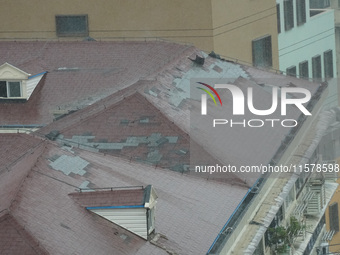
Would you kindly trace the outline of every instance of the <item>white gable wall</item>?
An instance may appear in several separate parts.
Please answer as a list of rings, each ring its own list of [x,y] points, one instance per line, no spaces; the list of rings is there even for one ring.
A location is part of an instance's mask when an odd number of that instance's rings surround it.
[[[122,227],[147,240],[147,227],[146,208],[116,208],[112,209],[91,209],[89,210],[104,218]]]
[[[34,90],[42,78],[44,74],[43,72],[41,75],[39,75],[27,80],[23,86],[24,87],[25,85],[26,89],[23,88],[23,92],[24,91],[27,93],[24,95],[27,99],[28,100],[32,94]]]

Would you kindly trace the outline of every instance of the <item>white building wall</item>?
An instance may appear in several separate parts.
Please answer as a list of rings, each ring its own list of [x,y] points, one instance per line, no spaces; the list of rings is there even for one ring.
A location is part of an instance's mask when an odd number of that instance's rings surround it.
[[[310,17],[309,2],[310,1],[306,0],[306,23],[305,23],[297,27],[296,0],[293,0],[294,16],[294,27],[287,31],[285,31],[284,20],[284,0],[279,0],[275,1],[280,5],[280,18],[281,32],[278,36],[279,52],[279,66],[281,71],[285,73],[287,68],[294,66],[296,66],[296,71],[297,77],[300,77],[299,72],[299,63],[306,61],[308,61],[309,73],[309,77],[311,80],[313,76],[312,67],[312,58],[320,54],[321,60],[322,79],[324,80],[325,76],[324,69],[324,52],[332,49],[333,57],[333,74],[335,79],[337,77],[336,58],[335,33],[334,18],[334,11],[330,9],[320,9],[321,13]],[[337,93],[338,94],[336,79],[329,82],[329,97],[326,101],[327,108],[333,107],[338,105]]]
[[[28,100],[32,94],[34,90],[42,78],[44,74],[42,74],[27,80],[26,83],[26,94],[25,96],[27,99]]]

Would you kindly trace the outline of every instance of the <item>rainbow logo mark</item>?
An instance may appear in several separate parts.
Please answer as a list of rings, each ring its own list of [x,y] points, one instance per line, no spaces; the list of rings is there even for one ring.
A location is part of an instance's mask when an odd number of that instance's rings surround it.
[[[201,111],[202,115],[206,115],[207,111],[207,103],[206,94],[202,94],[201,101],[202,99],[202,106]],[[210,89],[216,96],[218,98],[221,105],[222,107],[222,102],[220,97],[216,90],[211,86],[205,83],[200,82],[196,82]],[[212,99],[214,102],[216,106],[217,104],[217,103],[214,96],[213,95],[210,91],[204,88],[198,87],[197,88],[201,90],[202,90],[208,94]]]

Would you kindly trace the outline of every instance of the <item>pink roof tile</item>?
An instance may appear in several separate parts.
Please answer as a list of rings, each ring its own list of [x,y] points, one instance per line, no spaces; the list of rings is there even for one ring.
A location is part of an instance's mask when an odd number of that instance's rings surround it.
[[[12,202],[15,198],[20,186],[24,180],[31,168],[35,163],[41,152],[42,148],[42,140],[34,137],[23,134],[0,134],[0,146],[1,150],[0,165],[0,216],[4,213],[6,213]]]
[[[94,207],[117,206],[141,205],[143,205],[144,192],[144,188],[135,189],[116,189],[105,191],[91,191],[72,193],[68,195],[83,207]]]
[[[163,169],[158,169],[142,164],[135,163],[111,156],[79,150],[69,151],[46,144],[44,153],[40,157],[22,186],[11,208],[12,213],[19,223],[27,228],[51,254],[68,254],[72,253],[91,254],[157,254],[156,250],[163,254],[164,250],[148,243],[118,226],[92,214],[67,194],[73,193],[86,180],[91,188],[134,186],[145,186],[152,183],[158,195],[156,211],[156,232],[165,237],[158,240],[158,245],[174,251],[179,254],[192,255],[200,254],[208,250],[216,236],[248,189],[185,175]],[[74,156],[74,154],[89,162],[85,175],[67,175],[50,167],[50,162],[54,157],[63,155]],[[205,228],[204,235],[200,230]]]
[[[153,73],[156,73],[171,60],[186,50],[188,46],[171,43],[153,42],[0,42],[0,64],[7,62],[33,75],[46,71],[45,79],[39,86],[39,93],[34,93],[26,103],[0,102],[0,125],[23,124],[47,124],[53,121],[53,112],[57,110],[76,110],[84,107],[108,95],[118,91]]]
[[[0,254],[7,255],[43,255],[48,254],[47,252],[32,235],[13,218],[10,214],[6,214],[0,218]]]

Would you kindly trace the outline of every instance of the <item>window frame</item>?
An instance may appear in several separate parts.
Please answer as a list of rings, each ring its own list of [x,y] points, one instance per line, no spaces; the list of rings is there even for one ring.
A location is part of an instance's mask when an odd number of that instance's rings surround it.
[[[273,63],[272,54],[272,40],[271,35],[266,35],[259,38],[252,40],[252,61],[254,66],[259,67],[263,67],[265,68],[272,67]],[[261,46],[261,52],[256,52],[257,47],[258,47]]]
[[[335,202],[331,204],[330,203],[328,212],[329,214],[329,222],[330,230],[334,230],[336,234],[338,231],[339,233],[339,211],[338,204],[339,203]],[[334,215],[335,214],[337,215]],[[334,217],[335,216],[337,217]]]
[[[297,26],[300,26],[306,23],[306,0],[296,0],[296,12]]]
[[[293,0],[285,0],[283,1],[284,5],[284,21],[285,31],[288,31],[294,28],[294,11]]]
[[[277,29],[279,35],[281,32],[281,15],[280,11],[281,7],[280,9],[280,4],[278,4],[280,3],[276,4],[277,18]]]
[[[6,92],[7,96],[5,97],[0,96],[1,99],[10,99],[23,98],[23,92],[22,81],[18,80],[0,80],[0,82],[6,82]],[[19,97],[15,96],[14,98],[14,96],[10,96],[11,91],[10,84],[11,83],[19,83],[20,91],[20,95]]]
[[[286,69],[286,75],[289,76],[293,77],[297,77],[297,69],[295,65],[291,66],[287,68]]]
[[[334,72],[333,70],[334,66],[333,55],[333,51],[330,49],[323,53],[324,67],[324,75],[325,79],[333,78],[334,76]],[[332,62],[329,63],[327,62],[328,60]]]
[[[312,58],[312,76],[314,81],[321,81],[322,79],[322,68],[321,59],[321,55],[317,55],[313,57]],[[318,59],[318,63],[316,62]]]
[[[85,37],[89,36],[88,17],[88,15],[86,14],[73,14],[71,15],[55,15],[56,33],[58,37]],[[85,31],[77,32],[78,31],[68,32],[62,31],[62,30],[58,24],[60,24],[61,21],[60,20],[64,18],[76,18],[79,17],[85,18]]]
[[[309,65],[308,60],[306,60],[299,63],[299,78],[306,79],[310,78],[309,77]],[[306,66],[306,71],[308,72],[304,73],[304,69]]]

